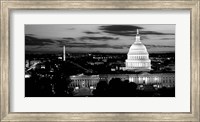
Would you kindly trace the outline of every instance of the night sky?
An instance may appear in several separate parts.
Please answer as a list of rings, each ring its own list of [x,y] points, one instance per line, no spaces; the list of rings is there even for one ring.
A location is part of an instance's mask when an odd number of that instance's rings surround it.
[[[66,48],[66,51],[72,53],[127,53],[130,46],[134,43],[135,39],[136,30],[139,29],[140,31],[141,39],[142,43],[146,46],[149,53],[160,53],[175,52],[175,25],[171,25],[167,24],[163,25],[114,25],[80,24],[54,24],[50,25],[46,24],[44,25],[25,25],[25,49],[26,53],[62,53],[62,48],[65,44]]]

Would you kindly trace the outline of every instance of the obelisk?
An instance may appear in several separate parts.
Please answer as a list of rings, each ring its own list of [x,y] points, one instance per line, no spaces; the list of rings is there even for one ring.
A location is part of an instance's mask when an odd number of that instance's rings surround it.
[[[65,48],[65,46],[63,46],[63,47],[63,61],[67,60],[66,59]]]

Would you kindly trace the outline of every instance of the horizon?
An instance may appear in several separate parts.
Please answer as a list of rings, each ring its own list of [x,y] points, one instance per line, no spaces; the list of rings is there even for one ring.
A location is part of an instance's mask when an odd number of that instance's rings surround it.
[[[118,52],[120,53],[106,52],[66,52],[66,54],[126,54],[127,56],[127,53],[122,53]],[[62,50],[61,52],[33,52],[35,53],[31,52],[26,52],[26,54],[63,54]],[[174,53],[174,54],[176,53],[172,51],[172,52],[152,52],[148,54],[169,54],[170,53],[170,54]]]

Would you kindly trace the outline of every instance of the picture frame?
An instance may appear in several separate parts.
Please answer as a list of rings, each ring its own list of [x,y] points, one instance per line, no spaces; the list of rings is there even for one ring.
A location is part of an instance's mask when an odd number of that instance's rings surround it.
[[[200,57],[200,39],[199,37],[200,33],[199,29],[200,23],[200,14],[199,16],[200,8],[200,0],[190,1],[165,1],[161,0],[157,1],[32,1],[30,0],[26,1],[16,0],[12,1],[2,0],[1,3],[1,59],[0,63],[1,71],[0,69],[1,75],[1,88],[1,100],[0,109],[1,113],[0,117],[2,122],[11,121],[200,121],[200,115],[199,111],[200,107],[199,101],[200,97],[199,83]],[[191,46],[190,50],[191,54],[190,61],[191,77],[190,104],[191,112],[174,112],[176,113],[164,112],[160,113],[146,112],[145,113],[139,112],[129,113],[131,112],[99,112],[101,113],[93,112],[52,112],[30,112],[26,113],[14,112],[10,112],[10,78],[10,50],[9,46],[10,38],[10,12],[17,9],[18,10],[64,10],[75,9],[93,10],[98,9],[102,10],[119,9],[125,9],[130,10],[134,9],[139,10],[157,10],[161,9],[172,10],[190,10],[191,20],[191,41],[190,39]]]

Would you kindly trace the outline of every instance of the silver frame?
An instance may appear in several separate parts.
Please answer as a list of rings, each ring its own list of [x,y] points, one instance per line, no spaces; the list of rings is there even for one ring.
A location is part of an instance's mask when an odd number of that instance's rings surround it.
[[[21,1],[23,0],[1,0],[1,25],[0,58],[1,56],[0,63],[0,87],[1,100],[0,103],[0,117],[2,122],[13,121],[71,121],[135,121],[200,121],[199,114],[200,105],[199,102],[200,94],[199,85],[200,80],[199,76],[200,70],[200,37],[199,39],[200,32],[199,28],[200,24],[200,0],[179,0],[169,1],[161,0],[153,1],[155,0],[137,1],[132,0],[122,1],[115,0],[111,1],[95,1],[97,0],[90,1],[86,0],[82,1],[77,0],[73,1],[65,0],[44,0],[40,1],[36,0],[35,1],[31,0]],[[143,10],[168,9],[175,10],[179,9],[186,10],[184,9],[190,10],[191,14],[191,42],[190,40],[191,48],[191,55],[190,59],[191,63],[190,65],[191,69],[191,94],[190,92],[191,97],[190,102],[191,100],[191,112],[183,113],[169,113],[171,112],[163,113],[125,113],[121,112],[115,113],[75,113],[71,112],[67,113],[49,113],[51,112],[43,113],[26,113],[10,112],[9,109],[9,89],[9,59],[10,54],[9,47],[9,25],[9,19],[10,11],[15,9],[24,10],[32,10],[36,9],[46,10],[50,9],[51,10],[84,9],[88,9],[92,10],[97,9],[103,10],[108,9],[139,9]]]

